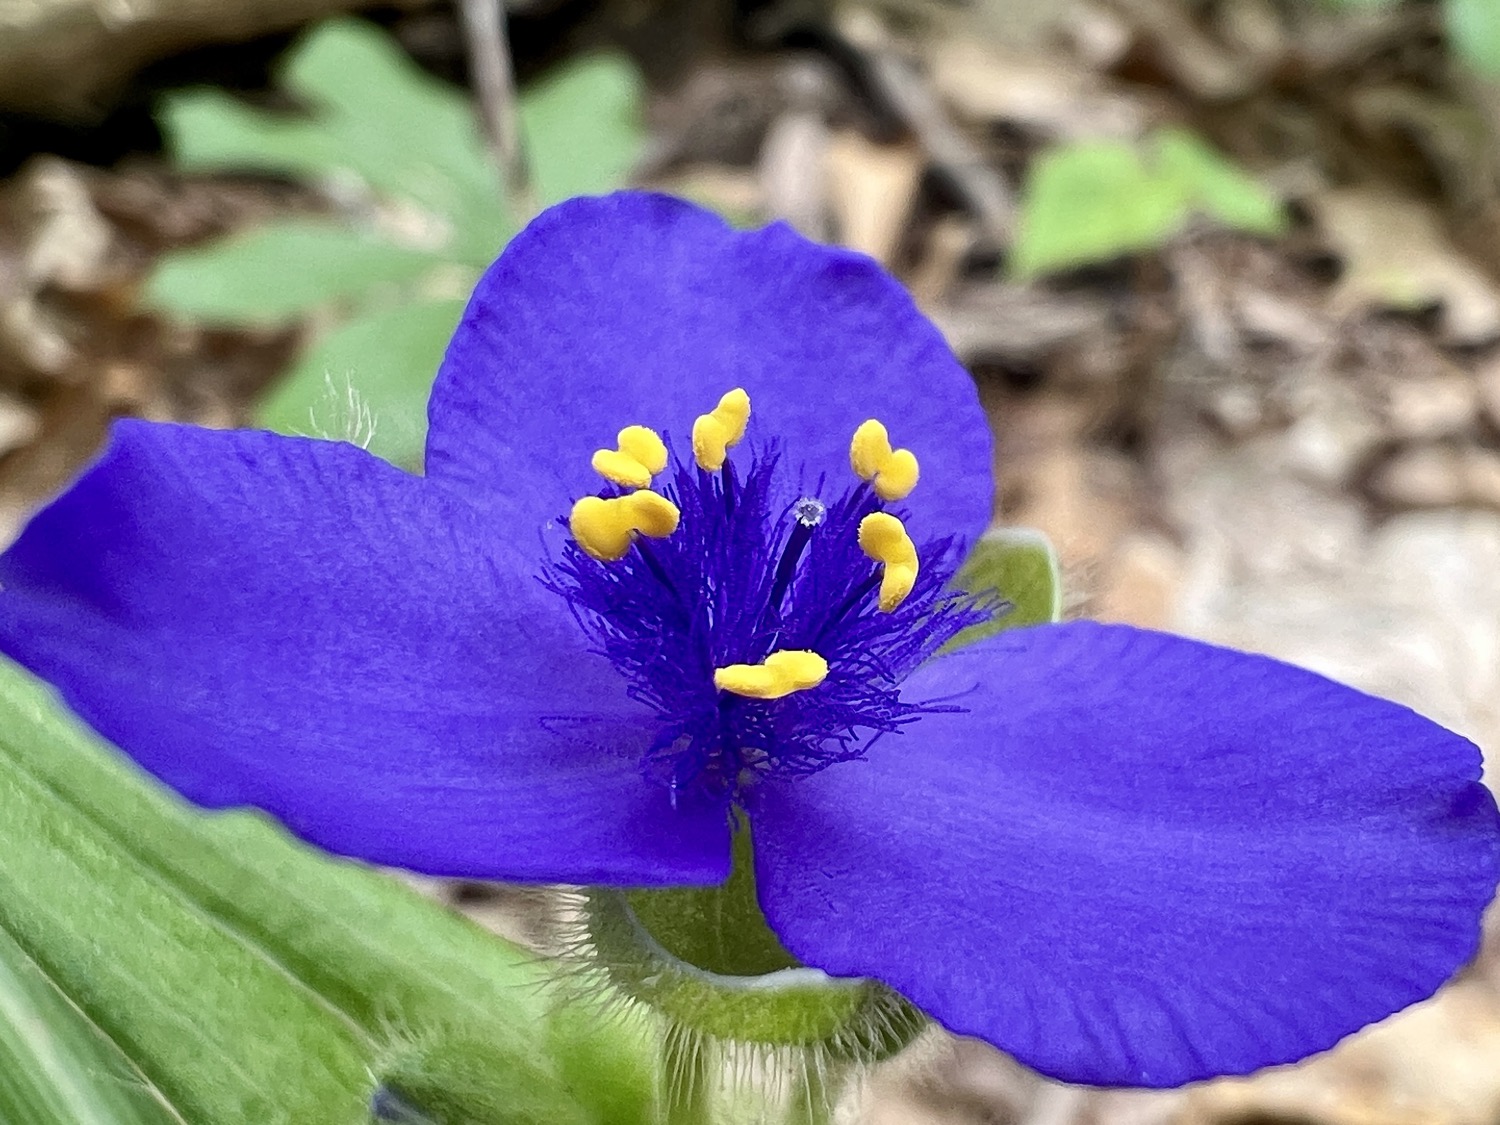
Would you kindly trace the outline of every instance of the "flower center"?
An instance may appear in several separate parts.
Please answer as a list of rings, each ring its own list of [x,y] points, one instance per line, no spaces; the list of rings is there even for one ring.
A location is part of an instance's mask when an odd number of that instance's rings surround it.
[[[774,443],[747,442],[742,467],[728,456],[746,435],[751,406],[744,390],[733,390],[692,426],[692,461],[683,461],[654,431],[635,425],[620,431],[617,449],[596,452],[592,464],[610,484],[575,503],[569,521],[573,539],[543,577],[549,587],[570,601],[582,626],[626,679],[631,695],[651,707],[662,724],[645,763],[646,773],[678,794],[692,792],[731,802],[760,776],[804,774],[861,754],[873,736],[893,732],[928,708],[900,698],[899,682],[955,634],[985,614],[945,588],[949,540],[915,545],[895,504],[909,496],[919,476],[916,455],[891,446],[885,427],[873,420],[858,427],[849,450],[855,479],[842,489],[820,482],[818,495],[797,495],[788,489],[785,457]]]

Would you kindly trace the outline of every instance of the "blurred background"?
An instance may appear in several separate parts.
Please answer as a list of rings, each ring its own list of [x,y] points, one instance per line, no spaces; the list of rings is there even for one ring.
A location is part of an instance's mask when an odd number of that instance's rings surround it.
[[[746,226],[777,219],[873,255],[904,280],[976,377],[998,437],[998,520],[1043,529],[1063,555],[1072,612],[1172,630],[1284,657],[1413,706],[1493,749],[1500,746],[1500,0],[511,0],[503,22],[492,0],[0,0],[0,544],[92,454],[112,416],[131,415],[347,438],[410,467],[419,464],[427,387],[470,285],[527,214],[558,198],[635,183],[688,195]],[[1301,1066],[1172,1093],[1088,1092],[1039,1081],[986,1047],[936,1036],[874,1076],[861,1121],[1085,1125],[1279,1121],[1342,1125],[1500,1125],[1500,944],[1437,998]],[[453,895],[477,916],[513,933],[523,922],[503,895],[462,888]]]

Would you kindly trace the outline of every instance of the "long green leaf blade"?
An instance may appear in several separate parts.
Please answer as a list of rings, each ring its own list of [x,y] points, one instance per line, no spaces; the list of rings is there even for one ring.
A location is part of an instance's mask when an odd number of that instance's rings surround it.
[[[0,830],[0,925],[90,1019],[115,1041],[185,1119],[196,1122],[307,1120],[339,1125],[361,1120],[367,1095],[368,1043],[357,1029],[269,958],[238,939],[116,844],[99,826],[24,767],[15,752],[14,730],[7,723],[0,739],[0,807],[6,811]]]
[[[113,1043],[65,998],[42,970],[8,934],[0,930],[0,1121],[33,1125],[186,1125],[158,1096],[142,1075]]]

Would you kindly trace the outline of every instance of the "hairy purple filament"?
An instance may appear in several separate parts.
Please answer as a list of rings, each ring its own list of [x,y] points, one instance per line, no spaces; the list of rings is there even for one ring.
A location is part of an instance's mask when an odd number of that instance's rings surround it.
[[[672,789],[730,802],[759,775],[801,775],[859,755],[872,734],[893,732],[923,712],[937,709],[901,699],[899,682],[958,632],[988,617],[988,610],[946,589],[952,541],[940,540],[919,547],[920,571],[914,590],[893,613],[878,610],[879,569],[857,544],[859,521],[887,506],[863,483],[829,503],[807,496],[789,505],[772,497],[780,457],[774,446],[753,454],[742,477],[730,460],[718,474],[672,456],[665,483],[657,489],[682,511],[678,530],[665,539],[639,539],[622,560],[601,563],[570,542],[542,581],[572,604],[577,619],[629,683],[631,695],[654,709],[663,726],[645,765],[647,775]],[[713,670],[735,663],[757,664],[774,650],[811,649],[827,659],[830,673],[818,687],[773,700],[751,699],[716,689]],[[599,495],[619,496],[624,490],[610,487]]]

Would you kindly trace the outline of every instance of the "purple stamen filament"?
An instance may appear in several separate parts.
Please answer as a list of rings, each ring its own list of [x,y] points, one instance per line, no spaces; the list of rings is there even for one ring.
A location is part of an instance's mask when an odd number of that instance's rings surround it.
[[[896,731],[928,708],[901,698],[899,682],[957,633],[988,615],[947,589],[949,541],[919,545],[922,566],[914,590],[894,612],[881,612],[875,600],[881,573],[857,543],[860,519],[888,507],[862,482],[830,502],[809,495],[787,504],[780,456],[775,447],[734,451],[744,474],[730,460],[716,473],[672,457],[657,490],[681,510],[680,524],[669,537],[636,540],[623,558],[601,562],[570,542],[542,576],[545,584],[573,605],[576,617],[626,680],[630,694],[653,709],[662,725],[644,771],[674,791],[732,804],[758,776],[806,774],[862,753],[872,736]],[[781,650],[813,650],[828,662],[828,675],[818,686],[773,699],[748,698],[716,689],[713,670],[737,663],[754,664]],[[611,487],[598,495],[609,498],[626,491]]]

